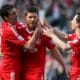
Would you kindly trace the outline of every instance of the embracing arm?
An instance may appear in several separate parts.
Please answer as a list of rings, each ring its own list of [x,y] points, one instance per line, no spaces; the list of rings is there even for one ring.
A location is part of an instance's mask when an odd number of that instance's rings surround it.
[[[67,46],[68,44],[61,39],[53,32],[52,28],[45,28],[44,30],[44,34],[49,37],[51,37],[51,38],[57,45],[59,47],[63,50],[65,50],[65,48],[69,47]]]
[[[61,54],[58,50],[57,48],[52,49],[54,50],[50,50],[52,51],[52,56],[62,65],[65,69],[66,65],[63,58]]]
[[[36,40],[37,40],[38,34],[38,29],[37,27],[33,34],[31,38],[28,40],[24,46],[24,48],[30,49],[34,48]]]
[[[69,40],[68,39],[68,34],[64,32],[63,32],[57,28],[56,28],[52,26],[51,26],[45,19],[44,24],[47,28],[51,28],[53,30],[53,34],[54,33],[60,38],[65,41]]]

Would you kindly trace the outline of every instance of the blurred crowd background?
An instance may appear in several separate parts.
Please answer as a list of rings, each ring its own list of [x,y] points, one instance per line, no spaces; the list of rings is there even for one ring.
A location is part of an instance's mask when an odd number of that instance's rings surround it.
[[[24,20],[24,13],[26,10],[27,6],[37,6],[39,10],[39,15],[41,20],[47,19],[47,20],[51,26],[52,25],[53,27],[57,27],[64,32],[69,33],[70,33],[70,21],[76,13],[77,10],[80,6],[80,0],[0,0],[0,7],[5,4],[7,3],[11,4],[15,6],[19,15],[19,19],[22,23]],[[65,73],[61,65],[54,59],[50,56],[50,51],[48,51],[48,54],[46,56],[45,76],[45,80],[67,80],[66,77]],[[61,52],[65,59],[66,63],[70,66],[71,66],[71,54],[66,54],[61,51]],[[1,23],[1,18],[0,21]]]
[[[51,25],[54,26],[60,26],[58,27],[62,30],[65,30],[67,33],[69,30],[68,24],[69,22],[72,18],[76,12],[76,11],[79,7],[80,5],[80,1],[78,0],[0,0],[0,7],[4,4],[8,3],[14,5],[16,7],[19,14],[19,18],[21,18],[23,17],[23,13],[24,13],[27,7],[27,6],[34,5],[32,6],[37,6],[39,9],[41,18],[44,18],[42,19],[46,18]],[[19,19],[21,20],[23,19]]]

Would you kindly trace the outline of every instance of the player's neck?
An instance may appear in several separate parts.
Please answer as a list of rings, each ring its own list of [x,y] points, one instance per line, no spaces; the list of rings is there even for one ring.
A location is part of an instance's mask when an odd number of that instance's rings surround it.
[[[27,24],[28,28],[28,30],[32,32],[33,31],[35,31],[35,27],[33,26],[31,26]]]

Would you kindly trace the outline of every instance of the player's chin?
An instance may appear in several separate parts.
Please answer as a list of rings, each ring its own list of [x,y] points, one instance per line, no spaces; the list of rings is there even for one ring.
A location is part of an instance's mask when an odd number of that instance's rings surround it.
[[[31,27],[35,29],[36,28],[36,24],[29,24],[30,26]]]

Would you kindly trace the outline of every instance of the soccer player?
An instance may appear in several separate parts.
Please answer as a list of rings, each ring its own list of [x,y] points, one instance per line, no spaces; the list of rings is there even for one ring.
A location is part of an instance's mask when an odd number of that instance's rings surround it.
[[[31,46],[34,46],[32,45],[36,39],[37,36],[40,32],[41,31],[39,27],[37,28],[36,29],[32,37],[32,38],[27,41],[23,40],[25,39],[17,33],[16,28],[17,25],[15,24],[19,21],[17,21],[17,17],[15,8],[11,5],[10,4],[6,4],[5,6],[4,4],[0,10],[0,16],[1,16],[3,20],[2,25],[2,29],[1,44],[2,52],[3,56],[2,60],[0,64],[0,76],[1,80],[21,80],[19,79],[23,80],[20,78],[21,70],[21,62],[20,58],[21,52],[20,52],[22,48],[29,49],[31,49]]]
[[[72,68],[70,73],[71,75],[71,80],[79,80],[80,78],[80,62],[79,64],[80,60],[80,24],[79,19],[80,21],[80,16],[78,16],[78,14],[76,15],[75,16],[71,22],[71,28],[75,31],[73,32],[75,33],[64,36],[60,36],[63,34],[60,34],[60,30],[59,32],[56,31],[59,36],[66,40],[69,40],[68,44],[69,42],[68,47],[71,48],[73,50],[72,63]],[[49,36],[50,35],[53,39],[54,37],[53,32],[52,34],[45,34]],[[64,47],[67,48],[67,46]],[[50,30],[50,32],[51,32],[51,31]],[[49,32],[48,31],[48,33],[49,33]],[[58,39],[57,40],[58,42]],[[80,15],[80,14],[79,14],[79,15]]]
[[[68,73],[67,67],[65,63],[64,60],[58,50],[57,50],[55,43],[53,41],[50,37],[47,37],[46,35],[43,34],[43,32],[41,32],[41,34],[37,36],[37,39],[33,47],[32,47],[33,48],[33,51],[32,50],[26,50],[24,54],[26,55],[24,57],[23,65],[25,65],[23,66],[23,80],[42,80],[42,78],[44,74],[44,67],[45,67],[45,56],[46,56],[46,47],[49,48],[52,51],[52,56],[60,62],[66,71],[66,73]],[[17,26],[16,29],[18,31],[18,33],[24,37],[25,40],[27,41],[32,38],[32,36],[36,28],[40,26],[42,30],[45,27],[41,25],[40,21],[39,22],[38,11],[37,8],[33,6],[27,7],[27,10],[25,14],[25,20],[26,20],[26,27],[23,26],[23,28],[20,26],[20,24],[17,23]],[[25,32],[23,28],[25,28],[26,31]]]

